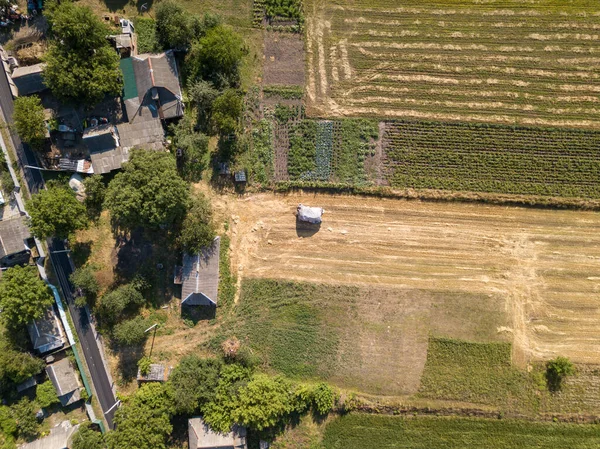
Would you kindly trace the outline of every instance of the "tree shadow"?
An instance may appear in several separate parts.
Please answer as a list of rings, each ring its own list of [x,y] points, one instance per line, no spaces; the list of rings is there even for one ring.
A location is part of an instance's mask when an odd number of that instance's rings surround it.
[[[85,265],[91,255],[93,242],[91,240],[84,242],[75,242],[71,247],[71,256],[73,260],[75,267],[81,267]]]
[[[137,379],[138,365],[139,360],[144,356],[144,343],[132,346],[119,346],[115,345],[110,348],[117,356],[118,360],[117,367],[123,381],[127,383]]]
[[[296,218],[296,233],[298,237],[307,238],[311,237],[317,233],[321,227],[321,223],[315,224],[304,222]]]

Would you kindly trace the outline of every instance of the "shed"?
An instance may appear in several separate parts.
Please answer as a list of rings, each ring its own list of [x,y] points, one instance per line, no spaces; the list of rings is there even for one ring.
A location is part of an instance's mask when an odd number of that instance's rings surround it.
[[[20,446],[20,449],[68,449],[72,435],[75,433],[79,426],[77,425],[72,425],[70,421],[64,421],[50,430],[50,435]]]
[[[46,88],[42,74],[46,64],[41,63],[34,65],[16,68],[13,72],[11,76],[13,82],[16,86],[18,91],[18,96],[24,96],[44,91]]]
[[[181,275],[182,287],[182,305],[199,305],[216,306],[218,293],[220,245],[220,237],[217,236],[210,247],[205,247],[197,254],[185,254],[183,260],[183,266]]]
[[[78,376],[75,370],[72,366],[68,358],[65,358],[46,367],[46,369],[48,376],[55,388],[59,399],[62,405],[65,406],[73,404],[81,399],[80,391],[81,385],[79,381]]]
[[[30,250],[28,244],[28,240],[32,238],[31,233],[25,221],[25,216],[19,216],[0,221],[0,266],[7,267],[29,262]]]
[[[21,393],[37,385],[38,384],[37,379],[33,376],[32,376],[25,381],[17,385],[16,388],[18,393]]]
[[[63,332],[57,315],[54,310],[54,306],[50,306],[40,318],[33,320],[26,325],[33,345],[34,350],[41,354],[63,347],[65,340]]]
[[[171,368],[161,364],[151,364],[149,373],[143,376],[138,368],[137,378],[138,382],[163,382],[167,381],[170,375]]]
[[[299,204],[297,208],[297,218],[301,221],[307,222],[313,224],[320,224],[322,221],[322,214],[324,213],[324,209],[317,207],[311,207]]]
[[[219,433],[214,431],[205,423],[201,417],[195,417],[188,420],[189,446],[190,449],[246,449],[246,428],[238,425],[234,425],[232,431],[228,433]]]

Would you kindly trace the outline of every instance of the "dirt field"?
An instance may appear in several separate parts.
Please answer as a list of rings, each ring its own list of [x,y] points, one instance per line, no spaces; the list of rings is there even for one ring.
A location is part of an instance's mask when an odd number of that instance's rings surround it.
[[[266,85],[304,85],[304,44],[299,34],[289,34],[274,32],[266,32],[264,42],[265,48],[264,52],[265,58],[263,72],[263,83]]]
[[[600,60],[597,56],[600,24],[600,18],[592,2],[585,0],[562,2],[554,0],[495,0],[483,2],[476,0],[407,0],[400,3],[390,0],[335,0],[328,2],[309,0],[304,3],[307,15],[306,29],[308,113],[318,116],[359,115],[504,123],[511,124],[598,128],[598,81]]]
[[[600,342],[597,331],[600,320],[600,311],[597,305],[600,289],[600,217],[596,213],[525,209],[451,203],[424,203],[368,198],[303,195],[275,196],[265,194],[216,204],[224,216],[231,214],[232,244],[232,262],[240,277],[257,277],[378,287],[404,293],[389,296],[390,302],[401,308],[407,291],[415,290],[440,294],[489,295],[497,300],[512,317],[511,324],[496,329],[497,334],[514,339],[517,362],[563,355],[581,363],[600,363]],[[298,202],[325,207],[324,223],[316,233],[297,228],[293,211]],[[381,308],[387,316],[385,300],[373,305],[373,309]]]

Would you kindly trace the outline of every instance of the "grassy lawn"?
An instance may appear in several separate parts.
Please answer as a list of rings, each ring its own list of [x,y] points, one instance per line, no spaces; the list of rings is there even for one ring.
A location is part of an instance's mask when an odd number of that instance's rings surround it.
[[[224,320],[214,344],[232,335],[247,343],[260,358],[265,369],[283,373],[294,378],[326,379],[342,387],[355,389],[374,394],[401,394],[417,392],[426,357],[429,334],[490,341],[499,339],[495,329],[504,322],[504,316],[496,301],[486,296],[429,292],[418,290],[389,290],[367,287],[314,284],[251,278],[243,280],[239,302],[232,317]]]
[[[591,449],[600,446],[600,428],[596,425],[584,425],[526,422],[522,421],[454,418],[436,418],[432,417],[410,418],[356,414],[351,414],[331,422],[325,429],[323,442],[324,449],[404,448],[409,449],[448,449],[459,448],[506,449],[529,448],[545,449],[568,448]]]
[[[531,375],[511,365],[511,344],[502,342],[484,343],[475,343],[446,339],[431,338],[429,343],[427,360],[421,381],[420,395],[425,397],[512,407],[531,407],[536,405],[536,389]]]

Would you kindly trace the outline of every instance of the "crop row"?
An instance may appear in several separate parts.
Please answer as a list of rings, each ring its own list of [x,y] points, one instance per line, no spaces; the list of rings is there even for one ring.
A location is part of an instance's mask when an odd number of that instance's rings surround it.
[[[383,140],[389,182],[396,187],[426,188],[503,193],[600,198],[600,132],[573,130],[549,130],[538,128],[491,126],[477,126],[466,124],[399,121],[387,124]]]

